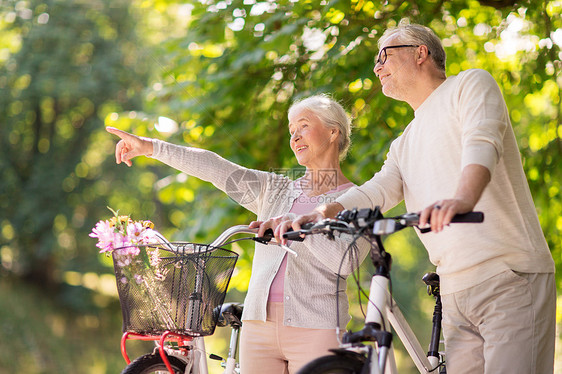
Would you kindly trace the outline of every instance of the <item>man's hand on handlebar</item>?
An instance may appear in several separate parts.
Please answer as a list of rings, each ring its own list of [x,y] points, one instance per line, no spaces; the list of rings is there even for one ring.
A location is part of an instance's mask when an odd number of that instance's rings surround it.
[[[420,212],[419,226],[422,227],[426,226],[429,222],[431,229],[431,231],[436,233],[442,231],[444,227],[449,225],[456,214],[459,214],[471,212],[473,208],[473,205],[461,199],[448,199],[444,200],[440,200],[430,205]]]
[[[457,189],[452,199],[440,200],[429,206],[422,211],[420,215],[420,225],[426,225],[430,219],[431,229],[434,233],[442,231],[443,227],[449,224],[455,215],[470,212],[474,209],[491,177],[489,169],[482,165],[476,164],[469,164],[463,168]]]

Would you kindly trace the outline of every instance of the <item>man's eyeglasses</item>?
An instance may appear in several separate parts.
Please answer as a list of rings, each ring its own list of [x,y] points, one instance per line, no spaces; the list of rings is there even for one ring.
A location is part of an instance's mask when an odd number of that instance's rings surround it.
[[[389,46],[385,47],[380,51],[376,61],[375,60],[375,64],[377,64],[384,65],[387,59],[387,49],[399,48],[414,47],[418,47],[421,45],[396,45],[394,46]],[[430,53],[428,50],[428,54]]]

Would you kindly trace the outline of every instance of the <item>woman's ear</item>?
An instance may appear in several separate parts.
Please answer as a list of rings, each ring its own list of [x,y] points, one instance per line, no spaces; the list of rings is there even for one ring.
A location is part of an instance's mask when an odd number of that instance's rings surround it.
[[[332,127],[331,132],[330,139],[332,142],[336,140],[338,137],[340,132],[339,129],[333,128]]]

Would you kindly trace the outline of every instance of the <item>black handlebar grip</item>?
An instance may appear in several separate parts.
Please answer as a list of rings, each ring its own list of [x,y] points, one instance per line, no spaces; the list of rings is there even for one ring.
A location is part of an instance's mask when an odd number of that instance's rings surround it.
[[[482,212],[468,212],[470,213],[459,214],[455,215],[452,220],[451,223],[479,223],[484,221],[484,213]]]
[[[290,240],[302,242],[305,239],[300,236],[302,234],[298,231],[295,231],[291,230],[283,234],[283,238]]]
[[[271,240],[274,236],[274,233],[272,229],[270,228],[264,232],[263,238],[267,240]]]
[[[293,231],[292,229],[288,229],[290,230],[283,234],[283,238],[290,240],[297,241],[301,242],[304,241],[304,238],[300,236],[303,233],[300,231]],[[301,224],[301,229],[304,230],[308,230],[315,225],[313,224],[315,223],[306,223],[302,225]]]

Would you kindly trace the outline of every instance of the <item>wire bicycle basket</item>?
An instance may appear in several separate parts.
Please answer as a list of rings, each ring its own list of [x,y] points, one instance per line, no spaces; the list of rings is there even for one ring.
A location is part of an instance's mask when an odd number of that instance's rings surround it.
[[[219,314],[214,311],[222,305],[238,257],[237,253],[226,249],[193,243],[163,243],[137,246],[138,254],[132,257],[116,250],[112,254],[118,292],[123,318],[123,332],[131,332],[147,335],[159,335],[167,331],[179,334],[194,336],[202,336],[213,335]]]

